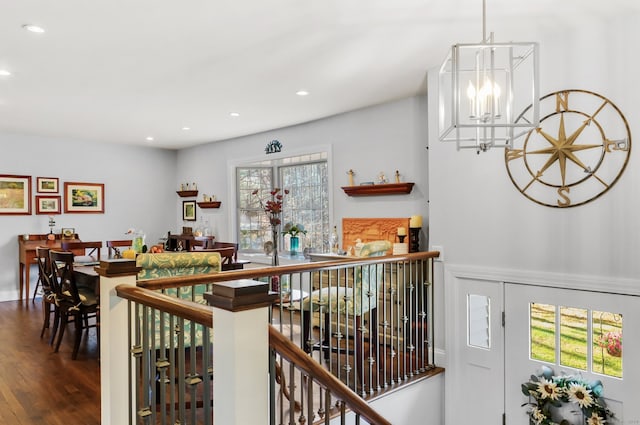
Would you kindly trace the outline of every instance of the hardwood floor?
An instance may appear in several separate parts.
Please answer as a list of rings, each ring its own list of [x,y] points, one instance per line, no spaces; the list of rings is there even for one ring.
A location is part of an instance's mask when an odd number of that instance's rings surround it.
[[[0,302],[0,424],[100,425],[100,382],[99,353],[96,330],[89,329],[89,338],[84,334],[77,360],[71,360],[73,329],[73,324],[68,329],[57,354],[49,344],[49,330],[40,340],[40,333],[43,319],[41,303],[39,297],[35,303],[18,301]]]

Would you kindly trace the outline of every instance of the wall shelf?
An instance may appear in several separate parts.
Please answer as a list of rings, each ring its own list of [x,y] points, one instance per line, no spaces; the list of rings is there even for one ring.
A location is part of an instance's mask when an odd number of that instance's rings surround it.
[[[381,184],[371,185],[347,186],[341,187],[348,196],[376,196],[400,194],[410,194],[415,183],[409,182],[404,183]]]
[[[194,197],[198,195],[198,190],[186,190],[184,191],[177,191],[177,194],[181,197]]]
[[[197,205],[201,208],[220,208],[221,204],[221,201],[206,201],[208,202],[202,201],[204,202],[197,202]]]

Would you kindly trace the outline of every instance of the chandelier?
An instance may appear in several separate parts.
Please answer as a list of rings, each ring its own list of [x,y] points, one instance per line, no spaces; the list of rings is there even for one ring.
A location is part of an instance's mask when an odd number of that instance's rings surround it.
[[[477,153],[486,151],[492,147],[503,147],[510,148],[514,139],[537,127],[539,122],[538,53],[538,44],[533,42],[494,43],[492,32],[487,38],[486,29],[486,0],[482,2],[482,21],[483,41],[478,44],[454,44],[439,71],[439,137],[441,141],[455,141],[458,149],[476,148]],[[533,111],[533,119],[529,120],[517,115],[517,111],[522,111],[529,107]]]

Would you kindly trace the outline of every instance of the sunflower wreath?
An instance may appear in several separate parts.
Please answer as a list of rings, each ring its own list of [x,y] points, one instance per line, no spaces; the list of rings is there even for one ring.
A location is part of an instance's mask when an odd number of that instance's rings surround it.
[[[569,375],[554,376],[552,369],[543,366],[540,375],[531,375],[531,379],[521,386],[523,394],[529,397],[529,402],[522,405],[529,407],[527,412],[531,424],[540,425],[567,425],[571,423],[566,419],[559,417],[558,409],[566,405],[572,405],[580,409],[575,413],[582,413],[586,425],[601,425],[606,424],[608,419],[613,417],[613,413],[607,407],[603,397],[603,385],[599,380],[593,381],[587,381],[580,377]]]

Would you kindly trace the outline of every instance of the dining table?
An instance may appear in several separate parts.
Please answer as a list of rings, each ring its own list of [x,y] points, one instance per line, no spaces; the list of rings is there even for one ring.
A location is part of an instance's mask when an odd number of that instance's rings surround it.
[[[74,275],[77,286],[91,287],[95,289],[95,294],[99,295],[100,286],[99,283],[100,282],[99,275],[94,268],[98,265],[97,261],[96,263],[74,263],[73,270]]]

